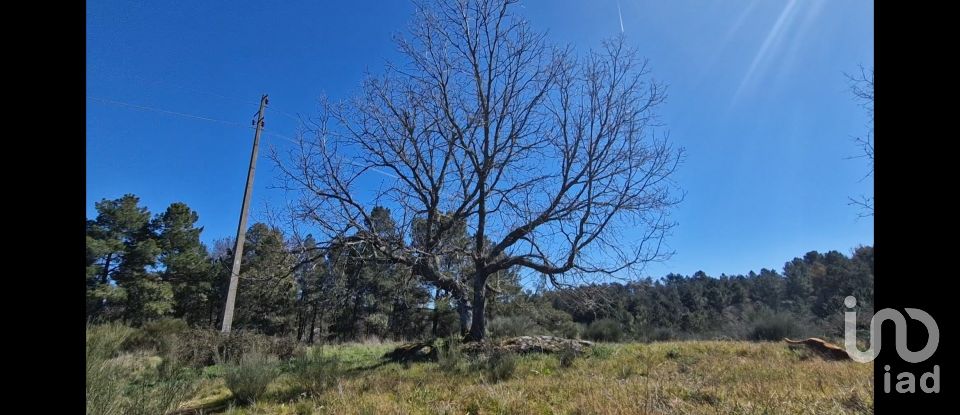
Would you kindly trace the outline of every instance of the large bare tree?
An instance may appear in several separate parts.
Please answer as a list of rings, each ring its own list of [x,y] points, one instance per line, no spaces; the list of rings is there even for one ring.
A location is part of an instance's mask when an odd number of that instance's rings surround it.
[[[603,44],[601,50],[577,57],[569,48],[552,47],[520,17],[511,13],[512,0],[441,0],[419,5],[409,35],[396,38],[404,61],[388,65],[383,75],[366,79],[360,94],[352,100],[324,104],[308,133],[299,135],[299,147],[287,157],[272,154],[284,176],[285,187],[299,194],[293,213],[333,244],[373,247],[379,259],[407,266],[414,275],[472,306],[469,340],[485,338],[485,308],[491,275],[512,268],[523,268],[559,286],[572,284],[586,276],[607,275],[628,278],[648,261],[663,260],[668,254],[660,243],[673,224],[667,217],[669,208],[680,201],[672,177],[683,152],[670,145],[659,127],[654,110],[664,101],[664,87],[650,77],[647,63],[619,37]],[[384,239],[369,216],[376,204],[391,206],[405,237]],[[465,258],[473,266],[457,267],[470,275],[451,275],[448,258]],[[470,243],[451,243],[464,224],[468,227]]]

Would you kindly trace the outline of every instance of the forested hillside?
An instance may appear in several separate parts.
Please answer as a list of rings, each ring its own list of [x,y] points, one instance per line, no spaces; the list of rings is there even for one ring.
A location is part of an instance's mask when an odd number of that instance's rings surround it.
[[[744,275],[676,275],[552,289],[533,274],[523,278],[515,271],[497,273],[489,283],[488,333],[494,337],[531,334],[544,334],[612,341],[690,339],[777,339],[785,335],[841,336],[844,297],[856,296],[863,317],[872,314],[874,264],[872,247],[857,247],[848,255],[835,251],[823,253],[812,251],[787,261],[781,270],[764,269]],[[249,228],[244,251],[234,328],[271,335],[295,337],[299,342],[310,343],[374,338],[405,340],[448,336],[466,331],[471,316],[468,302],[460,303],[446,292],[423,283],[402,266],[383,261],[361,244],[320,248],[311,236],[288,235],[278,228],[258,222]],[[87,317],[93,321],[122,321],[135,325],[162,318],[177,318],[199,328],[219,328],[234,242],[227,237],[208,247],[201,243],[198,213],[181,203],[173,203],[159,215],[149,212],[134,195],[98,202],[96,216],[88,220],[86,249]],[[400,238],[388,208],[374,208],[372,216],[386,236]],[[445,259],[444,268],[454,273],[470,266],[463,259],[450,257]],[[450,242],[468,244],[470,237],[462,226],[460,240]]]

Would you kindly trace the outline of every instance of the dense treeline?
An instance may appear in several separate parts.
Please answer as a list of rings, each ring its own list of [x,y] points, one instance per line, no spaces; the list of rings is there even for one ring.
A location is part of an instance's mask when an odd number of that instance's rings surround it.
[[[571,315],[575,322],[589,324],[588,333],[595,337],[604,337],[609,330],[634,339],[663,340],[674,338],[733,338],[778,339],[785,335],[843,336],[843,299],[849,295],[855,296],[860,306],[859,317],[868,319],[872,312],[873,288],[873,247],[858,247],[850,258],[836,251],[821,253],[814,251],[786,263],[782,272],[766,269],[746,275],[722,275],[714,279],[700,271],[689,277],[671,274],[655,282],[649,278],[636,282],[576,287],[571,290],[547,292],[544,296],[552,306]]]
[[[700,272],[688,277],[671,273],[662,279],[587,285],[561,290],[524,290],[517,272],[498,272],[487,285],[490,295],[488,332],[492,335],[550,334],[606,340],[664,340],[674,338],[741,338],[772,339],[786,335],[841,336],[844,298],[849,295],[857,297],[861,318],[872,314],[874,261],[872,247],[857,247],[850,257],[838,252],[811,252],[787,262],[781,272],[765,269],[755,274],[712,277]],[[312,237],[296,238],[261,222],[250,226],[244,249],[234,328],[293,338],[303,342],[356,340],[368,337],[406,339],[464,334],[470,322],[469,304],[457,302],[452,296],[418,280],[407,268],[377,260],[376,252],[360,243],[321,247]],[[196,225],[199,215],[183,203],[173,203],[162,213],[153,216],[132,194],[96,203],[97,216],[86,223],[86,276],[87,318],[96,321],[123,321],[136,325],[162,318],[178,318],[196,327],[218,328],[233,255],[233,240],[219,240],[210,251],[200,240],[202,229]],[[371,217],[384,238],[401,238],[387,208],[375,208]],[[446,258],[443,267],[447,272],[465,274],[470,263],[459,258]],[[457,239],[470,240],[465,226]]]

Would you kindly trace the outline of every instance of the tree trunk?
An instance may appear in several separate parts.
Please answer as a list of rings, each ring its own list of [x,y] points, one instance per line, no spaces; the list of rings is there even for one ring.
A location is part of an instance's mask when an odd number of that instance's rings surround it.
[[[468,328],[471,324],[470,305],[468,304],[466,299],[457,299],[457,311],[459,316],[460,326],[460,333],[461,337],[466,337],[468,333]]]
[[[317,317],[317,311],[318,307],[315,301],[313,305],[312,315],[310,323],[310,329],[308,343],[313,344],[314,343],[315,329],[315,325]]]
[[[439,292],[434,295],[434,307],[432,311],[432,324],[431,333],[434,338],[438,337],[439,312],[439,307],[437,303],[439,296]]]
[[[352,314],[349,320],[350,321],[349,332],[342,335],[347,336],[352,336],[357,340],[360,336],[359,330],[362,326],[365,332],[367,328],[365,324],[359,324],[362,319],[360,316],[361,312],[361,299],[362,293],[358,290],[353,299],[354,303],[352,309]]]
[[[109,252],[106,257],[102,272],[99,277],[100,283],[107,286],[109,279],[109,271],[113,256],[113,252]],[[89,304],[91,309],[87,310],[88,319],[90,316],[99,317],[106,305],[106,299],[101,298],[94,304]]]
[[[101,284],[107,284],[109,279],[109,272],[113,254],[114,253],[110,252],[105,259],[102,275],[101,273]]]
[[[303,332],[305,324],[303,309],[309,305],[301,301],[297,308],[297,336],[296,340],[298,343],[302,340]]]
[[[215,328],[217,325],[217,315],[216,311],[217,307],[213,301],[208,301],[207,318],[208,324],[211,328]]]
[[[473,313],[470,331],[468,341],[482,341],[485,337],[485,316],[486,294],[485,286],[488,275],[474,275],[474,298],[472,306]]]

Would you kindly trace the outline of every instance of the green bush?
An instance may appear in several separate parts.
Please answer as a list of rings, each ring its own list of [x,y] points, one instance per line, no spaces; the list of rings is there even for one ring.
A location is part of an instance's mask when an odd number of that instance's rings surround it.
[[[484,371],[489,381],[495,383],[511,378],[515,372],[518,360],[515,354],[507,352],[496,351],[489,354],[485,360],[483,366]]]
[[[432,329],[430,331],[433,336],[441,338],[457,335],[459,332],[459,317],[457,313],[451,306],[449,301],[438,301],[435,306],[435,311],[429,317]]]
[[[442,371],[449,372],[455,372],[459,371],[464,360],[463,352],[461,351],[458,339],[454,336],[445,340],[443,345],[438,348],[437,359],[438,366]]]
[[[196,390],[196,377],[193,371],[181,367],[174,361],[163,360],[158,366],[151,366],[128,355],[117,358],[124,344],[135,335],[136,330],[119,324],[114,323],[87,327],[86,384],[86,414],[110,415],[117,414],[162,414],[174,409],[182,402],[190,398]]]
[[[556,354],[561,367],[571,367],[576,359],[579,355],[576,349],[569,343],[565,343],[558,351]]]
[[[324,357],[319,352],[315,352],[293,360],[292,363],[294,368],[293,373],[300,389],[314,396],[318,395],[328,388],[336,384],[343,370],[342,364],[336,356],[328,357]]]
[[[602,345],[594,345],[590,347],[590,351],[591,357],[603,360],[607,359],[612,356],[613,352],[612,348]]]
[[[219,363],[220,359],[218,359],[220,346],[223,339],[220,333],[212,330],[202,329],[191,329],[177,336],[171,344],[171,348],[166,353],[179,361],[192,367],[201,368]]]
[[[239,359],[239,363],[227,366],[224,378],[227,387],[238,401],[245,403],[253,403],[265,393],[269,384],[279,375],[278,366],[278,359],[274,356],[254,351],[245,354]]]
[[[657,327],[652,330],[648,336],[648,341],[668,341],[676,339],[678,337],[676,332],[673,329],[661,327]]]
[[[296,356],[301,355],[305,352],[304,346],[291,337],[268,337],[269,341],[268,351],[283,361],[290,360]]]
[[[86,346],[87,364],[90,364],[98,359],[107,359],[116,356],[122,350],[122,346],[133,336],[136,330],[127,326],[117,323],[109,323],[100,325],[88,325],[86,329]]]
[[[86,329],[86,408],[87,414],[101,414],[106,415],[123,414],[124,396],[123,389],[124,385],[123,372],[120,366],[109,360],[117,355],[122,345],[133,333],[134,329],[118,324],[113,323],[101,325],[88,325]]]
[[[565,321],[557,322],[554,327],[550,330],[553,335],[566,338],[573,339],[578,338],[581,334],[581,325],[577,324],[571,320],[569,321]]]
[[[309,401],[299,401],[294,407],[294,412],[298,415],[310,415],[314,414],[314,405]]]
[[[578,324],[574,322],[571,315],[564,311],[556,309],[549,305],[533,309],[532,317],[538,326],[542,327],[545,331],[555,336],[570,338],[575,338],[581,333]],[[547,334],[545,333],[533,333],[536,334]]]
[[[487,326],[489,333],[492,338],[501,338],[545,334],[545,330],[528,317],[518,316],[499,316],[491,320]]]
[[[793,317],[783,314],[772,314],[768,315],[762,315],[754,320],[752,326],[749,336],[750,340],[765,341],[779,341],[786,337],[794,337],[800,334],[800,328]]]
[[[190,398],[198,390],[198,385],[192,372],[173,369],[160,370],[134,382],[128,395],[130,399],[130,405],[124,409],[123,413],[131,415],[143,415],[164,414],[177,408],[180,403]]]
[[[288,360],[302,352],[303,348],[294,339],[286,337],[273,337],[251,332],[238,331],[225,335],[215,330],[203,329],[190,329],[177,336],[173,342],[169,353],[171,358],[182,362],[193,367],[200,368],[216,364],[231,363],[236,363],[244,354],[256,351],[274,355],[281,360]]]
[[[585,330],[584,337],[595,341],[616,342],[620,341],[623,337],[623,328],[619,322],[613,319],[606,318],[593,321]]]
[[[366,334],[376,336],[379,338],[384,338],[387,334],[389,327],[389,318],[386,314],[380,313],[374,313],[364,318],[363,322],[364,324],[364,330]]]
[[[163,318],[144,323],[142,327],[135,331],[125,342],[123,346],[124,350],[144,350],[157,351],[164,347],[172,338],[181,334],[189,330],[189,326],[183,319]]]

